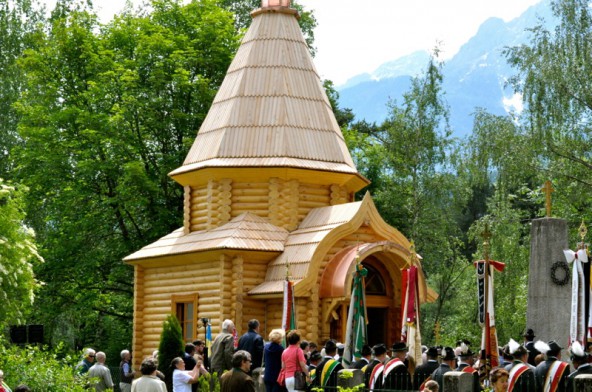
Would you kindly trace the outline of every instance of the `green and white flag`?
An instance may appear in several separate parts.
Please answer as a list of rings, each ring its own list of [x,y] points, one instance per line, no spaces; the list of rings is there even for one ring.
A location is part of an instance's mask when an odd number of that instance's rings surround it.
[[[342,361],[344,368],[350,368],[354,362],[360,359],[363,346],[366,344],[366,331],[367,319],[365,301],[364,278],[367,274],[367,270],[360,264],[357,264],[354,271],[351,298],[348,313],[346,333],[345,347]]]

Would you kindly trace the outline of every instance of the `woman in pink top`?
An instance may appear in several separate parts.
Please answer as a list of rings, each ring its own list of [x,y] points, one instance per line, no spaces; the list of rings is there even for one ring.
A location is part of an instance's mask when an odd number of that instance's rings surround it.
[[[288,391],[291,392],[297,391],[294,388],[294,374],[298,369],[305,373],[307,382],[310,382],[308,369],[303,351],[300,347],[299,343],[300,341],[300,336],[297,331],[293,330],[288,333],[287,338],[288,348],[283,351],[282,356],[282,369],[285,369],[285,384]]]

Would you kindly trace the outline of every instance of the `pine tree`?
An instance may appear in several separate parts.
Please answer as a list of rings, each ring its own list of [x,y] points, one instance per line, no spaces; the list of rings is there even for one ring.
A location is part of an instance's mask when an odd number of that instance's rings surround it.
[[[176,357],[182,356],[184,351],[184,343],[183,343],[181,326],[176,316],[171,314],[164,321],[160,340],[158,357],[159,369],[161,371],[165,374],[165,382],[169,391],[172,391],[172,373],[174,369],[170,367],[172,360]]]

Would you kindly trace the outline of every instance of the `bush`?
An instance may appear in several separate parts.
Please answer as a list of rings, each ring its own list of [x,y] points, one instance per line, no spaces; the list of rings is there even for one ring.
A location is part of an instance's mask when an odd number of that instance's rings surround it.
[[[12,346],[3,347],[0,343],[0,369],[4,370],[5,381],[13,391],[18,384],[26,384],[35,392],[84,392],[89,379],[85,376],[78,376],[74,370],[78,360],[76,356],[60,354],[62,347],[58,347],[53,350],[30,346],[26,347]]]

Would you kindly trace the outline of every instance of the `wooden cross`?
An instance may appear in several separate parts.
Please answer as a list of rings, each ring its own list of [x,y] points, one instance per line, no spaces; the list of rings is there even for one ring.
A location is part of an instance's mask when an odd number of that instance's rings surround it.
[[[554,190],[551,181],[547,180],[544,185],[541,189],[545,194],[546,196],[545,204],[546,208],[546,215],[547,217],[551,217],[551,205],[552,207],[551,198],[551,194]]]

